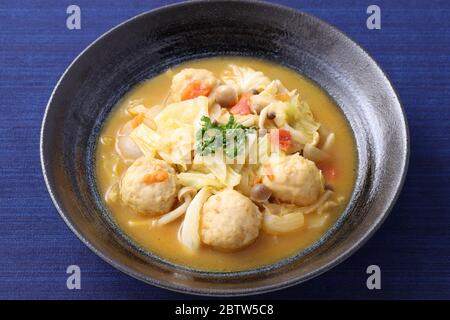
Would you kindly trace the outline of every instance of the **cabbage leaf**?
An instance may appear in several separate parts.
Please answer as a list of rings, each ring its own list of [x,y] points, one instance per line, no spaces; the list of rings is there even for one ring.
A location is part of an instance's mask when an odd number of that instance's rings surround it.
[[[253,69],[246,67],[242,67],[232,64],[229,66],[231,70],[226,71],[222,78],[223,81],[227,84],[239,88],[240,93],[248,92],[254,89],[261,91],[265,89],[270,83],[270,79],[263,74],[262,72],[253,70]]]

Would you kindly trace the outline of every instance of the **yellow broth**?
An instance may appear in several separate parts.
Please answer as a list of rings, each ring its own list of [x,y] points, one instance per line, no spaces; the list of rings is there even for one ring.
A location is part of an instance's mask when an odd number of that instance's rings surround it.
[[[182,64],[138,85],[131,90],[119,101],[103,127],[96,152],[96,173],[99,192],[103,197],[111,185],[117,182],[128,167],[115,152],[114,143],[116,133],[124,123],[133,118],[126,111],[131,101],[136,100],[148,107],[162,103],[167,95],[173,75],[184,68],[205,68],[219,76],[229,64],[243,65],[261,71],[271,79],[279,79],[289,90],[298,89],[301,98],[309,104],[316,120],[335,134],[336,138],[330,154],[336,171],[336,177],[332,184],[334,191],[344,199],[339,206],[331,209],[329,219],[322,227],[308,229],[308,220],[319,214],[313,213],[305,215],[305,227],[287,234],[275,236],[267,234],[263,231],[253,244],[236,252],[222,252],[204,245],[196,252],[191,252],[184,248],[177,238],[182,218],[167,225],[152,228],[149,223],[138,226],[129,226],[128,221],[143,221],[149,218],[133,211],[118,201],[107,206],[115,221],[128,236],[145,249],[172,263],[209,271],[234,271],[250,269],[266,265],[295,254],[320,239],[341,215],[351,196],[354,185],[357,160],[353,135],[346,120],[332,99],[319,87],[314,83],[288,68],[258,59],[230,57],[219,57],[192,61]]]

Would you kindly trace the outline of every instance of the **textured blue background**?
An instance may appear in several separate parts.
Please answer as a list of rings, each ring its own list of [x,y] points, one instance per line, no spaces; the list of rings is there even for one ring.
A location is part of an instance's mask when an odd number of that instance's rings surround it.
[[[409,171],[403,191],[393,211],[383,226],[363,248],[342,264],[318,278],[291,288],[258,297],[299,299],[320,298],[450,298],[450,185],[449,181],[450,173],[450,1],[318,1],[284,0],[279,2],[315,15],[336,26],[362,45],[386,71],[401,98],[409,120],[411,136],[411,158]],[[0,298],[68,298],[72,299],[115,298],[166,298],[187,299],[187,296],[146,285],[123,274],[102,261],[77,239],[60,218],[49,197],[43,181],[39,160],[39,132],[44,109],[51,92],[61,74],[77,54],[100,35],[117,24],[139,13],[172,2],[168,1],[44,1],[0,0]],[[366,266],[377,263],[382,269],[382,290],[370,291],[365,288]],[[367,6],[375,2],[382,8],[382,30],[369,31],[365,25]],[[65,27],[67,5],[77,3],[82,9],[82,30],[70,31]],[[66,267],[71,264],[80,265],[82,272],[82,290],[66,290]]]

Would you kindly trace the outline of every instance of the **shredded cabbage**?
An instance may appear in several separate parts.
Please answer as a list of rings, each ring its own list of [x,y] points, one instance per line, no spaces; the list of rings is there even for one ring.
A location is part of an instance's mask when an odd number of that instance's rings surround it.
[[[222,79],[226,84],[238,87],[241,93],[250,91],[253,89],[260,90],[264,90],[270,83],[270,79],[265,76],[262,72],[253,70],[254,69],[244,67],[240,67],[235,65],[230,65],[230,70],[225,72]]]
[[[232,188],[236,186],[240,183],[241,177],[241,175],[237,173],[233,170],[231,166],[227,166],[227,175],[226,179],[225,184],[228,188]]]
[[[244,165],[240,172],[241,176],[240,182],[239,183],[236,187],[236,191],[237,190],[247,196],[250,196],[252,186],[253,186],[254,182],[253,182],[255,177],[256,177],[257,166],[255,165],[251,165],[245,164],[247,165]]]
[[[217,153],[217,157],[213,156],[206,156],[202,157],[203,163],[203,164],[207,170],[213,174],[217,179],[223,183],[225,183],[227,178],[227,167],[224,161],[220,157]]]
[[[300,101],[299,96],[296,90],[288,91],[279,80],[273,80],[257,97],[264,97],[269,102],[267,107],[268,111],[272,111],[276,113],[276,117],[274,121],[277,127],[281,128],[285,127],[292,128],[298,132],[298,137],[302,137],[303,143],[313,143],[316,133],[320,126],[320,124],[315,121],[309,106],[305,101]],[[284,95],[288,98],[283,100],[278,99],[279,95]]]
[[[278,128],[284,128],[290,131],[293,130],[298,132],[291,132],[294,139],[300,140],[300,142],[304,144],[309,143],[313,143],[317,134],[320,124],[315,121],[308,105],[304,102],[298,103],[293,103],[289,101],[284,102],[276,101],[267,106],[268,111],[272,111],[276,113],[276,117],[274,121]]]
[[[174,128],[182,126],[182,124],[193,126],[193,133],[200,128],[200,119],[204,116],[208,116],[208,107],[209,101],[207,97],[199,96],[199,97],[175,103],[168,105],[155,117],[155,121],[158,127],[158,132],[164,132],[165,134]]]
[[[186,170],[186,164],[190,159],[192,147],[189,128],[181,127],[172,130],[172,135],[164,136],[155,131],[144,124],[141,124],[133,130],[130,135],[131,139],[136,143],[143,153],[147,156],[154,157],[157,152],[161,158],[169,163],[177,164],[181,165]]]
[[[170,135],[165,135],[162,142],[164,146],[161,151],[166,153],[165,157],[169,163],[180,164],[186,171],[187,165],[191,160],[191,152],[193,148],[192,138],[190,135],[191,130],[188,126],[184,125],[184,126],[177,128],[172,131]],[[163,155],[160,151],[160,154],[163,158]]]
[[[298,102],[298,95],[294,103],[292,101],[288,103],[288,107],[286,111],[287,122],[294,128],[300,132],[307,138],[307,143],[312,143],[314,140],[314,136],[320,126],[320,124],[314,120],[313,115],[307,102],[304,101]]]
[[[262,138],[259,139],[258,144],[258,163],[262,164],[268,161],[270,157],[270,145],[269,134],[265,134]]]
[[[296,93],[296,90],[289,92],[286,87],[282,84],[280,80],[274,80],[270,82],[270,84],[258,95],[269,98],[273,101],[272,102],[276,100],[276,96],[279,94],[286,94],[290,96]]]
[[[161,139],[158,133],[153,130],[144,124],[141,124],[130,133],[130,137],[134,142],[140,149],[145,156],[154,157],[155,154],[160,144],[159,142]]]
[[[232,165],[227,165],[219,154],[206,156],[200,156],[198,153],[194,159],[194,163],[191,170],[195,170],[210,173],[214,175],[218,181],[224,185],[225,187],[232,188],[240,183],[241,175],[233,170]]]
[[[171,104],[165,107],[155,118],[155,122],[157,126],[156,131],[143,124],[134,129],[130,135],[133,140],[145,155],[154,156],[156,152],[163,160],[173,164],[178,164],[182,166],[185,171],[187,167],[186,164],[190,162],[191,158],[191,153],[194,143],[194,134],[200,124],[200,118],[208,113],[208,98],[202,96],[197,98]],[[166,134],[170,131],[170,135]]]
[[[188,171],[188,172],[179,173],[177,176],[179,184],[183,186],[187,186],[192,187],[198,190],[206,186],[209,186],[214,188],[219,189],[223,188],[224,186],[213,174],[209,173],[205,173]]]

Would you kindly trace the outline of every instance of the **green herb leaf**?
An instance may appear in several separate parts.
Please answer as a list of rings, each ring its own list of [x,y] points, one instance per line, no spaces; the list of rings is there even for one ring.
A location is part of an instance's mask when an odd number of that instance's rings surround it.
[[[196,138],[196,152],[202,155],[206,155],[215,154],[216,152],[225,150],[225,154],[229,157],[233,158],[242,152],[249,133],[256,129],[253,127],[248,127],[236,122],[233,115],[231,115],[227,124],[219,124],[216,122],[212,122],[210,118],[206,116],[201,117],[202,128],[197,131]],[[214,133],[211,135],[207,133]],[[231,147],[232,143],[234,147]],[[228,143],[230,146],[227,147]]]

